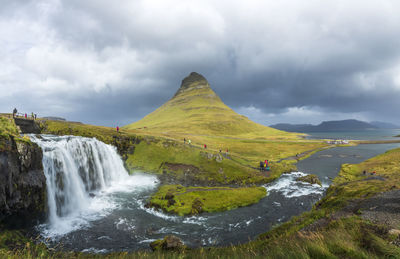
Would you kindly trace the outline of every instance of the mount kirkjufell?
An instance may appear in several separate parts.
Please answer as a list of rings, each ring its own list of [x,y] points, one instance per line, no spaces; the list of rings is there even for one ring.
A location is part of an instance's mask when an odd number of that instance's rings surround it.
[[[126,129],[142,129],[150,132],[166,134],[182,133],[183,134],[199,134],[221,136],[231,136],[273,138],[294,136],[294,134],[278,130],[253,122],[246,117],[238,114],[222,102],[218,95],[212,90],[206,78],[193,71],[190,75],[183,79],[180,87],[172,98],[156,110],[143,118],[143,119],[123,127]]]

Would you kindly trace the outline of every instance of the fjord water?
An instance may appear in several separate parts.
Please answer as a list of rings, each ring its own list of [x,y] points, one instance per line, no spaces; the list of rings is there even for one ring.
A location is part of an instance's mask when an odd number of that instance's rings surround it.
[[[400,138],[394,136],[400,135],[400,129],[370,129],[368,130],[355,131],[329,132],[312,132],[306,133],[310,139],[337,139],[358,140],[395,140]]]
[[[341,163],[352,162],[359,162],[393,147],[393,145],[363,145],[364,149],[354,150],[347,154],[347,149],[335,148],[328,150],[310,165],[303,163],[301,167],[306,173],[317,173],[324,182],[322,186],[295,181],[305,173],[298,172],[283,175],[275,181],[264,186],[268,191],[268,195],[255,205],[218,213],[206,213],[196,216],[181,217],[167,214],[151,209],[145,208],[145,204],[158,185],[157,177],[151,175],[139,174],[128,175],[114,147],[105,144],[94,139],[68,136],[44,136],[40,138],[32,137],[42,148],[44,153],[43,163],[48,183],[50,215],[48,223],[37,227],[49,246],[57,246],[61,244],[65,249],[72,250],[94,252],[125,251],[149,248],[149,242],[171,234],[179,236],[190,247],[235,244],[247,241],[269,230],[273,226],[311,209],[312,205],[322,197],[329,183],[324,177],[336,174]],[[328,170],[323,170],[327,160],[333,158],[337,152],[337,158],[330,162],[333,166]]]

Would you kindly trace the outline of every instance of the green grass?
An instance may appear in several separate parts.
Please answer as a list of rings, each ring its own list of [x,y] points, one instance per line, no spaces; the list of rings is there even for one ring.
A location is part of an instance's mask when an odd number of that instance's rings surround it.
[[[54,121],[48,120],[39,120],[42,129],[42,133],[52,134],[57,135],[71,135],[87,137],[94,137],[103,142],[110,144],[113,142],[114,136],[120,135],[124,136],[128,135],[125,132],[121,131],[117,134],[116,129],[108,127],[99,126],[84,124],[77,122]]]
[[[126,163],[131,170],[139,170],[161,174],[166,173],[179,179],[183,179],[187,173],[187,169],[190,169],[189,175],[198,181],[215,185],[216,184],[237,184],[242,185],[268,182],[280,175],[284,170],[290,171],[291,167],[284,164],[277,164],[273,173],[268,174],[241,164],[216,153],[180,143],[172,141],[153,139],[154,140],[143,141],[136,145],[134,153],[129,155]],[[177,165],[176,170],[173,165]]]
[[[373,158],[367,160],[359,164],[343,164],[338,176],[334,179],[333,183],[328,190],[325,198],[320,203],[322,207],[328,207],[337,208],[345,205],[348,200],[359,198],[366,198],[371,197],[381,192],[400,188],[400,149],[394,149]],[[368,173],[376,171],[376,176],[384,177],[385,181],[373,180],[363,181],[363,180],[372,176]],[[364,170],[368,172],[367,176],[363,174]]]
[[[3,116],[0,116],[0,136],[1,136],[5,137],[10,135],[13,136],[19,136],[19,133],[17,128],[12,118],[7,117]]]
[[[257,202],[266,195],[266,189],[262,187],[233,188],[225,187],[184,187],[180,185],[165,185],[160,187],[158,191],[150,198],[150,205],[153,207],[160,208],[167,212],[177,214],[181,216],[191,214],[197,214],[203,212],[215,212],[229,210],[250,205]],[[173,204],[169,201],[174,200]]]

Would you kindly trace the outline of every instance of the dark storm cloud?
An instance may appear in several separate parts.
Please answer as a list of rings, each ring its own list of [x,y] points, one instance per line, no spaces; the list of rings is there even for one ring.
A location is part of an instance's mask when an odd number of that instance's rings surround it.
[[[400,5],[395,1],[318,1],[228,1],[122,1],[111,4],[107,1],[6,1],[0,11],[0,66],[4,69],[0,73],[0,109],[5,112],[16,106],[28,112],[34,111],[44,115],[61,116],[90,123],[110,125],[123,125],[141,118],[161,105],[174,95],[184,76],[193,71],[203,74],[225,103],[240,112],[261,123],[275,123],[280,121],[315,122],[319,120],[353,118],[372,120],[382,119],[400,123],[395,111],[400,108],[400,41]]]

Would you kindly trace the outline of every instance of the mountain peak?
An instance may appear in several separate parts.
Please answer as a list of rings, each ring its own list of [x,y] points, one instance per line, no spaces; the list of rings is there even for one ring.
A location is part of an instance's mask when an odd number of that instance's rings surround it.
[[[200,74],[195,72],[191,72],[190,75],[189,75],[183,79],[180,87],[174,96],[176,96],[184,92],[196,89],[206,88],[210,88],[209,84],[205,77],[204,76]]]
[[[182,138],[182,134],[201,134],[209,136],[246,136],[250,133],[254,136],[265,138],[267,136],[277,136],[281,137],[285,135],[291,136],[291,134],[282,132],[253,122],[246,117],[238,114],[226,105],[211,88],[205,77],[198,73],[193,72],[182,80],[181,86],[173,97],[154,111],[139,121],[125,126],[124,129],[132,129],[139,130],[146,129],[146,132],[151,132],[164,135],[177,134]]]

